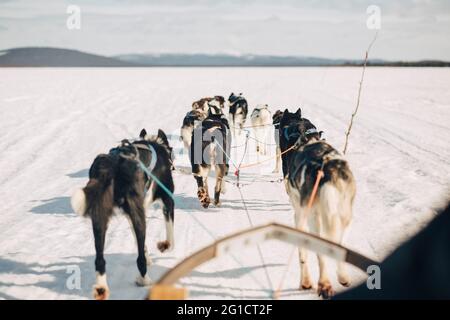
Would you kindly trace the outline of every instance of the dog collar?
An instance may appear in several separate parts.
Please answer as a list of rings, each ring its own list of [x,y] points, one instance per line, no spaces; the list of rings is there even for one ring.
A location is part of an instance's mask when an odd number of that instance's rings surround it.
[[[318,133],[317,129],[315,128],[311,128],[307,130],[306,129],[305,135],[309,135]]]

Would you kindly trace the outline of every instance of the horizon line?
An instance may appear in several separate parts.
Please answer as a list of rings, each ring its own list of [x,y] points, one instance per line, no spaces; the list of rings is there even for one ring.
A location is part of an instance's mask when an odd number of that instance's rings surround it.
[[[139,56],[168,56],[172,55],[189,56],[197,56],[201,55],[208,56],[221,56],[239,58],[248,57],[250,56],[259,57],[283,58],[287,59],[291,58],[302,59],[319,59],[331,61],[357,62],[364,61],[364,57],[358,58],[334,58],[319,56],[286,55],[268,54],[242,53],[237,54],[224,52],[210,53],[201,52],[191,53],[184,52],[180,53],[170,52],[133,52],[111,55],[105,55],[97,53],[91,51],[87,51],[66,47],[38,46],[31,46],[9,47],[11,48],[0,49],[0,52],[22,49],[51,49],[73,51],[107,58],[116,59],[122,61],[117,57],[134,55]],[[416,60],[396,60],[376,57],[368,58],[368,61],[380,61],[384,63],[409,63],[432,62],[450,63],[450,60],[445,60],[429,58],[424,58]]]

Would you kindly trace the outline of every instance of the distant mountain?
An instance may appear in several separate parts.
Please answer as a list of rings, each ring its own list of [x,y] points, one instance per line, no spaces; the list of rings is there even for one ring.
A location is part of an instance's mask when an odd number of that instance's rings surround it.
[[[234,66],[238,67],[249,66],[287,67],[294,66],[362,66],[363,60],[333,59],[310,57],[256,55],[199,54],[130,54],[107,57],[73,50],[41,47],[27,47],[25,48],[17,48],[0,51],[0,67],[141,67],[164,66],[206,66]],[[436,61],[400,62],[379,60],[370,60],[368,65],[375,66],[423,67],[427,66],[436,67],[450,67],[450,62]]]
[[[25,48],[17,48],[0,51],[0,66],[3,67],[129,67],[134,65],[128,62],[112,58],[82,52],[74,50],[40,47],[27,47]]]
[[[126,55],[121,55],[114,57],[120,60],[142,65],[163,66],[323,66],[342,65],[348,63],[357,63],[357,61],[339,59],[329,59],[309,57],[280,56],[260,55],[242,55],[238,56],[234,55],[218,54],[130,54]]]
[[[116,56],[117,59],[141,65],[154,66],[270,66],[286,67],[305,66],[361,66],[364,60],[339,59],[331,59],[312,57],[281,56],[259,55],[240,55],[240,56],[221,54],[130,54]],[[429,61],[406,62],[400,61],[388,61],[377,59],[373,59],[368,62],[368,66],[378,66],[423,67],[427,66],[432,67],[450,67],[450,62],[438,61],[429,60]]]

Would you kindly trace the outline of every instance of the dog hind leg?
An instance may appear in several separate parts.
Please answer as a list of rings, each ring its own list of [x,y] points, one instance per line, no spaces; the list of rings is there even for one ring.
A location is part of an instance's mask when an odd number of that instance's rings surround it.
[[[303,248],[299,248],[299,258],[301,273],[300,289],[304,289],[306,290],[312,288],[312,284],[308,264],[308,251]],[[305,232],[309,232],[308,223],[307,224],[308,218],[305,214],[307,213],[305,209],[300,206],[300,201],[296,199],[293,203],[295,212],[295,220],[297,229]]]
[[[172,251],[174,247],[174,203],[173,199],[166,195],[162,200],[163,202],[163,212],[165,221],[166,229],[166,240],[158,243],[157,246],[160,252]]]
[[[105,179],[100,180],[94,179],[90,179],[87,185],[83,190],[85,194],[85,202],[84,207],[87,208],[85,214],[91,218],[93,230],[96,254],[95,262],[96,278],[96,282],[93,288],[93,295],[96,300],[105,300],[109,298],[110,291],[107,284],[106,271],[106,263],[104,257],[104,247],[108,221],[113,213],[113,189],[114,181]]]
[[[319,235],[325,239],[340,243],[343,235],[343,230],[339,214],[342,195],[332,182],[328,182],[321,187],[319,193],[319,200],[317,216],[319,228]],[[320,255],[318,256],[319,262],[320,275],[318,291],[319,295],[326,299],[330,298],[334,293],[331,283],[328,277],[327,270],[328,258]],[[344,270],[341,265],[340,273],[342,277],[341,280],[344,284],[350,283],[346,275]]]
[[[214,205],[216,206],[220,206],[221,204],[220,199],[220,195],[222,192],[222,187],[224,183],[224,176],[226,169],[224,164],[220,164],[215,166],[216,176],[216,181],[214,197]]]
[[[224,179],[222,179],[221,192],[220,190],[221,194],[225,194],[226,192],[226,182],[225,177],[228,176],[229,170],[229,164],[225,164],[225,168]]]
[[[209,171],[209,167],[200,167],[200,172],[196,175],[194,176],[197,182],[198,188],[197,195],[200,202],[203,208],[208,208],[211,201],[209,197],[208,187],[207,183],[207,179]]]
[[[341,214],[335,223],[336,225],[333,226],[334,233],[332,235],[333,240],[337,243],[342,244],[343,239],[345,232],[345,230],[349,224],[352,216],[352,201],[354,194],[345,194],[341,199],[341,205],[339,210]],[[338,282],[342,285],[346,287],[351,286],[351,280],[347,272],[345,262],[338,262],[337,267],[337,274]]]
[[[94,237],[96,253],[95,265],[96,273],[96,283],[93,288],[93,293],[94,299],[99,300],[105,300],[109,298],[110,293],[109,288],[107,284],[106,271],[106,263],[104,257],[104,248],[105,238],[107,227],[107,221],[101,221],[101,219],[97,219],[93,218],[92,221]]]
[[[138,250],[137,266],[140,273],[136,280],[136,284],[140,286],[146,286],[151,284],[151,281],[147,274],[147,264],[145,250],[146,224],[144,207],[143,206],[143,201],[137,196],[132,196],[128,195],[125,202],[123,206],[125,213],[129,215],[135,233]]]
[[[328,275],[327,267],[328,263],[328,258],[322,255],[318,254],[319,272],[319,278],[317,291],[319,296],[323,298],[323,299],[327,299],[331,298],[334,294],[334,292],[330,281]],[[327,233],[324,231],[323,220],[320,216],[317,217],[318,223],[319,235],[323,238],[328,239]]]

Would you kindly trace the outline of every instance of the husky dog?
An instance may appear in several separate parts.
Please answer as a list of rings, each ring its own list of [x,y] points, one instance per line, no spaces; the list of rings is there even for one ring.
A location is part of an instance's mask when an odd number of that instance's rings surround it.
[[[223,96],[219,96],[217,95],[213,97],[209,97],[201,98],[200,100],[193,102],[192,106],[192,110],[199,110],[203,112],[205,116],[206,117],[210,108],[213,107],[213,108],[216,112],[215,111],[216,114],[223,113],[224,106],[225,104],[225,100]],[[221,110],[223,111],[217,111],[217,109]]]
[[[192,167],[192,172],[196,180],[198,188],[197,194],[201,204],[204,208],[208,208],[211,201],[209,195],[207,179],[212,166],[215,166],[216,176],[216,183],[214,191],[214,205],[220,206],[220,194],[225,192],[225,185],[224,176],[228,175],[229,166],[226,154],[229,154],[230,142],[228,122],[224,116],[209,112],[207,117],[199,126],[195,127],[192,134],[190,158]]]
[[[280,144],[279,139],[280,141],[279,131],[280,121],[283,114],[282,110],[277,110],[273,116],[272,119],[272,123],[274,126],[274,138],[276,145],[276,165],[274,171],[273,169],[273,173],[278,173],[280,169],[281,157]]]
[[[71,202],[74,211],[82,216],[89,217],[92,222],[96,253],[95,265],[96,273],[96,281],[93,294],[95,299],[105,300],[109,298],[109,288],[107,284],[104,253],[105,238],[109,221],[113,214],[118,208],[128,218],[132,226],[136,239],[138,251],[137,266],[140,274],[136,280],[137,285],[144,286],[151,284],[150,279],[147,274],[147,265],[150,261],[145,243],[146,227],[145,209],[155,200],[160,200],[163,204],[163,211],[166,223],[166,230],[167,240],[158,243],[158,247],[161,252],[174,247],[173,231],[174,215],[174,201],[158,184],[141,169],[141,165],[146,167],[173,193],[174,187],[171,170],[171,149],[164,131],[159,130],[157,137],[148,137],[143,129],[140,136],[140,140],[133,142],[125,140],[117,147],[110,150],[108,154],[101,154],[96,157],[89,171],[89,181],[85,187],[76,191],[72,197]]]
[[[242,92],[238,95],[231,93],[228,99],[229,105],[229,114],[230,118],[233,128],[233,137],[237,136],[236,135],[236,128],[237,130],[237,134],[240,135],[246,120],[248,112],[248,105],[246,99],[242,96]]]
[[[271,119],[271,113],[268,109],[268,105],[267,104],[263,105],[259,105],[255,107],[251,115],[251,122],[255,136],[256,142],[256,152],[265,155],[267,154],[266,142],[267,138],[267,133],[270,129]]]
[[[203,112],[206,113],[208,109],[208,102],[212,100],[214,98],[209,97],[205,97],[193,102],[192,105],[192,110],[198,110]]]
[[[321,134],[309,120],[301,117],[301,109],[294,113],[290,113],[286,108],[280,122],[280,143],[281,151],[285,151],[292,146],[297,146],[282,156],[283,166],[283,172],[285,176],[287,191],[295,212],[296,228],[308,232],[310,227],[312,232],[324,238],[341,244],[344,233],[352,218],[352,206],[356,191],[355,181],[348,164],[339,152],[321,138]],[[330,298],[334,292],[326,270],[327,261],[324,256],[318,255],[320,275],[318,283],[318,294],[325,299]],[[301,288],[308,289],[312,287],[311,281],[307,264],[307,251],[299,248],[299,254],[301,269]],[[350,286],[350,279],[346,272],[344,263],[339,262],[337,272],[338,281],[344,286]],[[316,196],[310,210],[307,207],[319,170],[323,171],[324,175],[319,184]]]
[[[180,131],[180,136],[185,148],[188,152],[190,152],[190,148],[192,136],[192,133],[195,127],[202,121],[206,118],[206,116],[202,111],[198,110],[193,110],[188,112],[183,120],[183,124]]]
[[[207,102],[208,107],[208,111],[212,113],[212,114],[221,115],[224,113],[225,101],[224,97],[220,96],[215,96],[212,100]]]

